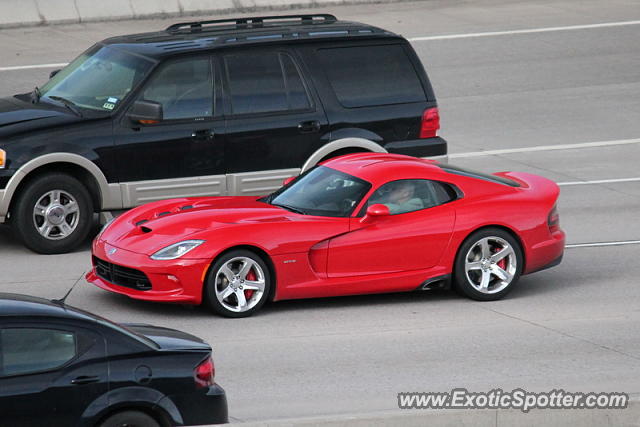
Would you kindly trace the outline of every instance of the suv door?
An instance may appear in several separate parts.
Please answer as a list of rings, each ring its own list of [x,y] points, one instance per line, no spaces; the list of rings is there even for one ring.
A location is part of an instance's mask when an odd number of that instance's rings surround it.
[[[0,327],[0,424],[10,426],[68,426],[77,425],[82,415],[89,405],[93,404],[96,411],[100,410],[99,406],[107,404],[106,399],[101,404],[99,398],[108,392],[108,371],[105,342],[102,336],[90,330],[63,325],[26,323],[9,323]]]
[[[224,133],[224,124],[221,113],[215,107],[214,68],[210,55],[202,55],[169,60],[156,69],[134,99],[161,103],[163,110],[163,119],[158,123],[134,123],[125,116],[115,128],[115,158],[119,166],[118,174],[123,194],[123,205],[129,207],[152,201],[171,197],[217,195],[222,194],[225,190],[223,138],[219,136]]]
[[[282,179],[297,174],[308,157],[326,142],[323,138],[328,137],[328,122],[320,104],[293,52],[279,49],[250,49],[231,52],[221,58],[225,73],[225,88],[226,142],[225,158],[227,163],[228,187],[231,194],[265,194],[281,186]]]

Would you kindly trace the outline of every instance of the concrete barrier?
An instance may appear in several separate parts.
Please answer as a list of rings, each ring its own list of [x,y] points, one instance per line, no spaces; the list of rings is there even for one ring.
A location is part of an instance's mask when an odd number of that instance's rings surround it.
[[[159,17],[173,17],[197,15],[211,15],[227,13],[269,11],[295,9],[307,7],[319,8],[338,5],[365,3],[384,3],[401,2],[410,0],[110,0],[106,1],[100,0],[0,0],[0,28],[9,28],[53,24],[61,24]]]
[[[626,409],[533,409],[524,414],[520,409],[453,410],[398,410],[381,413],[300,418],[257,422],[235,422],[241,427],[398,427],[446,427],[520,427],[529,426],[564,427],[568,426],[597,427],[613,426],[620,427],[640,427],[640,398],[632,397]]]

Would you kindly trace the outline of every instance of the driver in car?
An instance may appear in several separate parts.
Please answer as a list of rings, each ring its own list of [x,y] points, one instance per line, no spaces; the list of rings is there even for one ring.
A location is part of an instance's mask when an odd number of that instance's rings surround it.
[[[398,214],[415,211],[424,208],[421,198],[415,197],[415,186],[413,182],[409,181],[398,181],[384,185],[378,192],[383,189],[383,193],[376,200],[371,202],[370,204],[381,203],[388,207],[391,214]]]

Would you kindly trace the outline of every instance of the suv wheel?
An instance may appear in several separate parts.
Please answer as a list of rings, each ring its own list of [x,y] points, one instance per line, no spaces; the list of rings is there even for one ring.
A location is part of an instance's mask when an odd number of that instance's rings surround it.
[[[53,254],[69,252],[86,239],[90,230],[93,216],[93,205],[89,192],[79,181],[69,175],[52,173],[35,178],[19,196],[12,214],[12,222],[15,229],[27,247],[36,252],[44,254]]]

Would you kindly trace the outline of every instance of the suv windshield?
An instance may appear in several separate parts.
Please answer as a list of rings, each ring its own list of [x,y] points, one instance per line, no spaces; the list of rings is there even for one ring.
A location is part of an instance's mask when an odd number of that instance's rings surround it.
[[[367,193],[371,186],[368,182],[355,177],[324,166],[319,166],[307,172],[299,177],[289,185],[284,187],[262,201],[302,214],[335,217],[348,217],[362,198]]]
[[[70,103],[74,106],[92,110],[109,112],[113,111],[142,79],[148,74],[154,63],[149,60],[128,53],[111,46],[95,45],[77,58],[58,73],[40,89],[40,95],[42,100],[51,100],[59,104],[62,100],[66,104]]]

